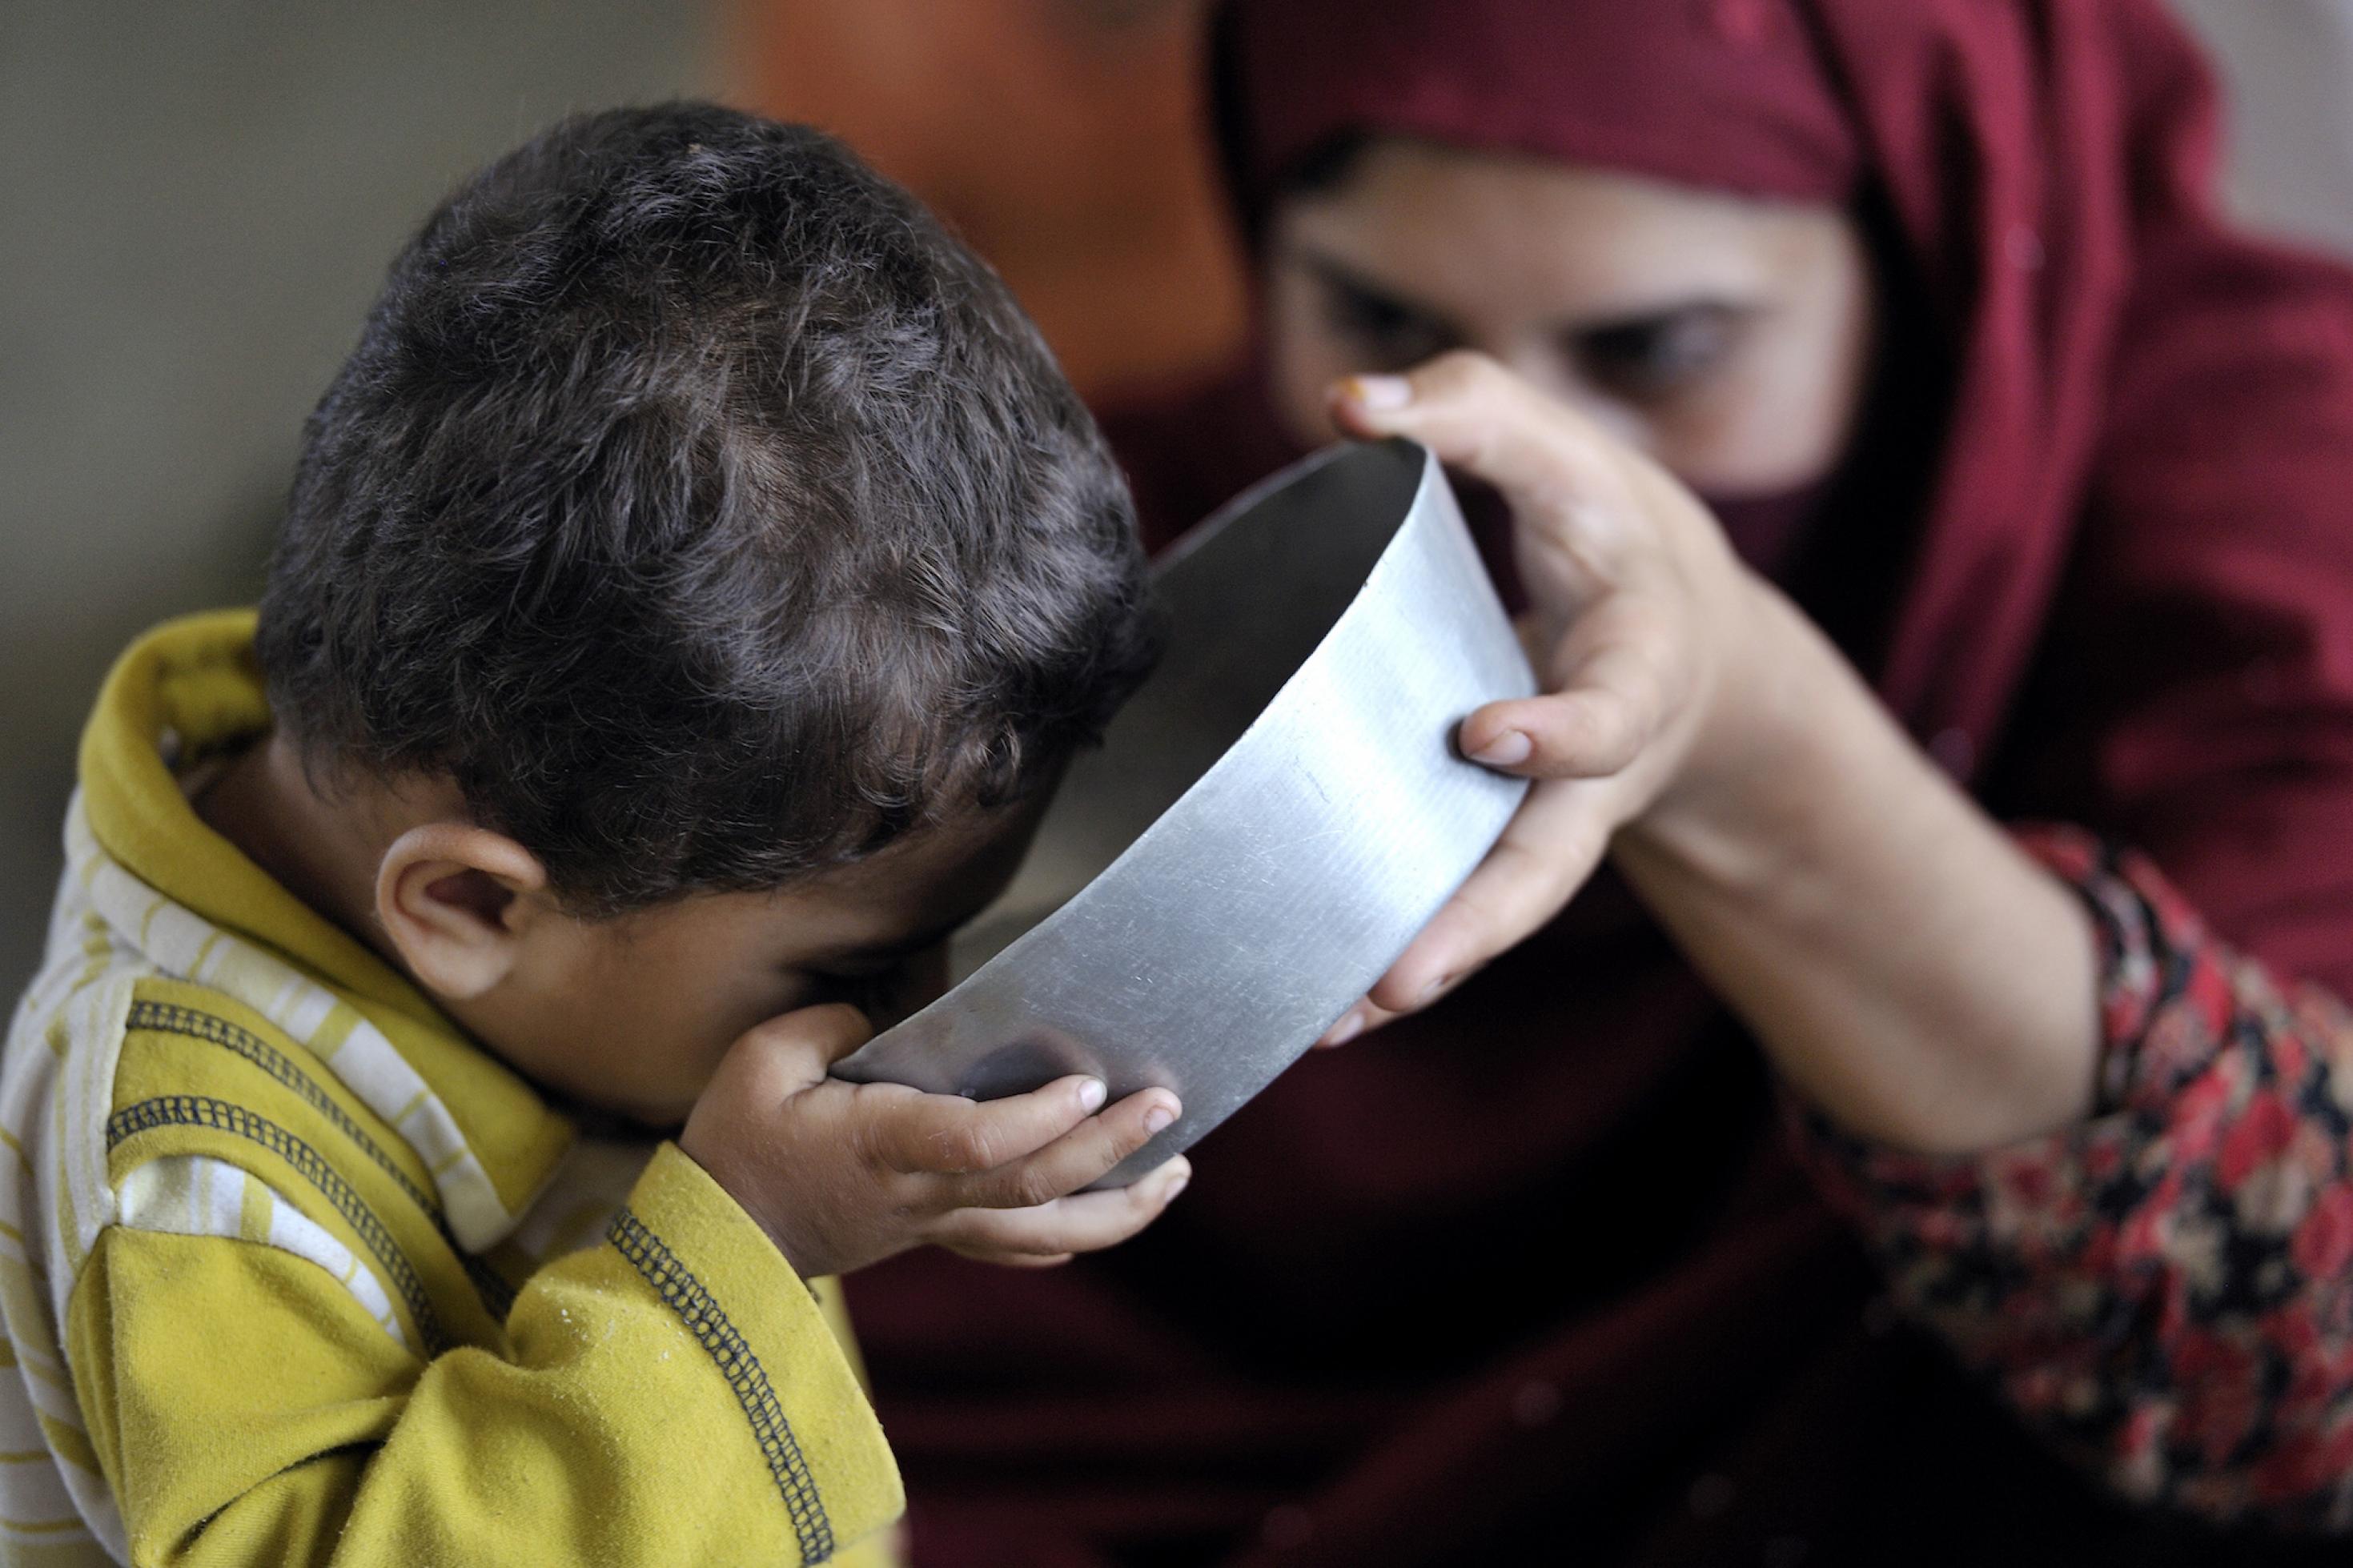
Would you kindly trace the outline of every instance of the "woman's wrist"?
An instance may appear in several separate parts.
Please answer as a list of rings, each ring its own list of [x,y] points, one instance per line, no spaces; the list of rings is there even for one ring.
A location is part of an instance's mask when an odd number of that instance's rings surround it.
[[[1872,727],[1886,723],[1873,697],[1827,639],[1773,584],[1745,573],[1736,634],[1729,641],[1709,710],[1677,775],[1620,833],[1620,849],[1672,861],[1727,892],[1786,884],[1804,834],[1794,831],[1812,821],[1853,784],[1859,754],[1868,752]]]
[[[1617,837],[1612,854],[1630,882],[1796,1088],[1852,1132],[1923,1153],[1968,1153],[2052,1130],[2088,1112],[2097,1049],[2096,969],[2089,924],[2073,894],[2027,858],[1912,744],[1823,636],[1779,595],[1759,585],[1755,623],[1704,733],[1675,783]]]

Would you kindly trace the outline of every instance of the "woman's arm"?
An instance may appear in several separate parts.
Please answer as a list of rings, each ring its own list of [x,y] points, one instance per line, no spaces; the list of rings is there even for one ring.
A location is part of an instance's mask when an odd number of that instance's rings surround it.
[[[2100,1039],[2092,928],[2076,896],[2026,855],[1900,731],[1825,637],[1778,595],[1758,584],[1757,630],[1742,700],[1758,706],[1741,721],[1759,731],[1736,773],[1672,785],[1618,834],[1615,862],[1711,986],[1746,1023],[1791,1084],[1841,1125],[1876,1142],[1934,1154],[1989,1149],[2078,1121],[2091,1110]]]
[[[2055,1133],[1966,1159],[1908,1156],[1849,1137],[1813,1111],[1798,1114],[1798,1146],[1825,1193],[1873,1244],[1897,1297],[2067,1455],[2126,1496],[2216,1517],[2338,1531],[2353,1520],[2353,1014],[2317,986],[2283,993],[2265,968],[2222,945],[2153,866],[2072,830],[2039,829],[2021,836],[2031,854],[2075,889],[2098,923],[2105,1045],[2094,1115]]]
[[[1423,1004],[1553,915],[1608,851],[1806,1100],[1799,1140],[1825,1190],[1871,1240],[1899,1299],[2085,1469],[2133,1499],[2309,1529],[2353,1526],[2353,1014],[2316,989],[2285,996],[2264,969],[2219,944],[2152,868],[2069,833],[2031,835],[2023,850],[1922,758],[1804,617],[1733,562],[1714,525],[1677,487],[1490,364],[1454,359],[1345,391],[1336,410],[1359,433],[1409,434],[1504,490],[1520,523],[1523,576],[1556,619],[1546,696],[1482,709],[1461,729],[1465,752],[1539,781],[1497,849],[1359,1009],[1357,1022]]]

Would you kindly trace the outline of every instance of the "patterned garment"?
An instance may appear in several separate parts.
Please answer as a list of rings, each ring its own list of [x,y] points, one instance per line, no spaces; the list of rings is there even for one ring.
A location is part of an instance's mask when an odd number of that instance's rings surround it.
[[[2102,1476],[2123,1495],[2222,1520],[2261,1519],[2296,1529],[2353,1526],[2353,1013],[2318,988],[2284,989],[2263,966],[2222,946],[2149,863],[2063,829],[2023,834],[2028,850],[2078,889],[2094,916],[2102,951],[2104,1047],[2094,1116],[2051,1136],[1978,1157],[1939,1160],[1895,1153],[1847,1138],[1814,1113],[1796,1111],[1801,1148],[1832,1201],[1856,1219],[1883,1260],[1898,1300],[1949,1343],[2069,1459]]]

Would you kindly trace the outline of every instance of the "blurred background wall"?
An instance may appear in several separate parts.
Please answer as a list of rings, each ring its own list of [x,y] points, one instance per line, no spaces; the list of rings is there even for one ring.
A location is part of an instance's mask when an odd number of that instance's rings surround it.
[[[711,76],[712,32],[705,8],[688,0],[436,0],[428,5],[245,0],[169,5],[107,0],[0,0],[0,986],[12,999],[33,966],[60,855],[58,837],[79,724],[107,662],[138,629],[172,613],[253,598],[304,416],[352,341],[385,263],[433,200],[466,169],[566,109],[693,89]]]
[[[468,169],[568,110],[693,92],[715,95],[831,127],[946,214],[1008,276],[1089,395],[1106,402],[1144,395],[1216,365],[1240,340],[1243,296],[1203,149],[1194,85],[1202,0],[221,0],[185,6],[105,0],[0,0],[0,990],[13,994],[36,961],[79,724],[106,662],[136,630],[168,614],[252,597],[305,413],[353,339],[385,260],[437,196]],[[2353,249],[2353,0],[2176,0],[2214,46],[2232,83],[2238,122],[2232,195],[2258,225]]]

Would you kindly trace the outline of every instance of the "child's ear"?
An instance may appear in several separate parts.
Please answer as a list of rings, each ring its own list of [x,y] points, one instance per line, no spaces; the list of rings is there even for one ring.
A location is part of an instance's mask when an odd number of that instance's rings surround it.
[[[504,980],[515,967],[522,931],[530,913],[530,896],[545,889],[545,868],[526,848],[504,836],[469,825],[443,822],[417,826],[402,834],[386,850],[378,868],[375,892],[376,914],[414,977],[435,994],[461,1002],[480,997]]]

